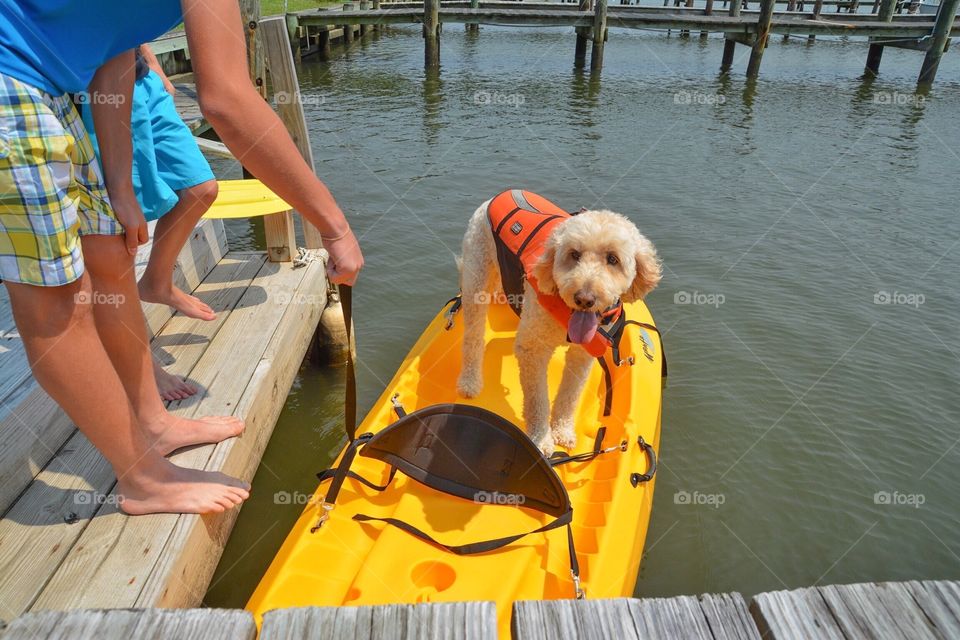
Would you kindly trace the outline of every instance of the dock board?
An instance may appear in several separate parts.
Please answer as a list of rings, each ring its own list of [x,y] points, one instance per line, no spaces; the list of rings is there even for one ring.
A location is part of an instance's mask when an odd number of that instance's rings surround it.
[[[0,618],[11,619],[25,612],[47,609],[150,607],[186,607],[199,605],[238,511],[208,516],[159,515],[130,518],[120,513],[111,494],[115,481],[109,465],[57,407],[32,381],[21,351],[9,350],[3,365],[17,361],[29,391],[13,402],[11,391],[3,401],[16,404],[0,422],[0,578]],[[180,465],[225,472],[251,480],[325,305],[327,285],[322,260],[295,270],[290,263],[270,263],[263,252],[232,252],[227,249],[221,222],[203,221],[181,255],[177,279],[218,312],[216,321],[205,322],[174,315],[165,307],[145,304],[145,313],[153,333],[152,350],[177,375],[186,376],[202,390],[194,398],[170,404],[172,412],[186,416],[232,414],[246,419],[246,430],[242,436],[222,443],[185,450],[172,458]]]
[[[247,612],[232,610],[194,609],[190,610],[105,610],[65,612],[51,611],[26,615],[14,621],[2,635],[3,640],[157,640],[176,638],[196,640],[255,640],[256,628],[252,616]]]

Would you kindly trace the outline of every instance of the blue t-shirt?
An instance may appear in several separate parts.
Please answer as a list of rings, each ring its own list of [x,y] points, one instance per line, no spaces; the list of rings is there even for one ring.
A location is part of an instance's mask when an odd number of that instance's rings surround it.
[[[122,52],[154,39],[182,21],[181,0],[0,0],[0,72],[55,95],[85,91],[96,71],[102,64]]]

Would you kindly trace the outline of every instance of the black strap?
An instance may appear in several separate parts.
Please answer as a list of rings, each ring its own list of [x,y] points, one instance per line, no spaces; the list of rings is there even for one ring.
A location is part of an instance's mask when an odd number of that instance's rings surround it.
[[[600,426],[597,432],[594,443],[593,450],[576,454],[567,454],[556,452],[552,455],[548,461],[551,466],[555,466],[575,461],[589,461],[603,453],[602,445],[606,432],[606,426]]]
[[[378,485],[352,471],[346,471],[346,476],[359,482],[368,487],[377,491],[385,491],[391,483],[395,476],[397,471],[396,467],[392,466],[387,481],[382,485]],[[340,472],[340,467],[333,467],[322,471],[316,474],[321,483],[328,479],[336,477],[336,474]],[[327,502],[332,504],[332,500],[326,499]],[[331,497],[328,494],[327,498]]]
[[[459,545],[448,545],[438,541],[424,532],[406,522],[393,518],[378,518],[361,514],[354,514],[353,521],[366,522],[374,521],[383,522],[396,527],[416,537],[457,555],[469,555],[487,552],[501,548],[529,535],[548,531],[569,524],[572,520],[572,509],[540,528],[528,532],[500,538],[485,540]],[[575,552],[572,556],[572,560],[575,561]]]
[[[325,496],[324,501],[329,504],[334,504],[345,479],[351,472],[349,471],[353,461],[360,446],[368,441],[373,435],[372,433],[362,434],[359,438],[350,439],[345,449],[344,453],[338,466],[321,472],[317,474],[320,480],[324,480],[328,477],[332,477],[333,480]]]
[[[347,348],[346,379],[344,416],[345,430],[349,441],[353,442],[356,438],[356,428],[357,396],[355,366],[353,359],[352,320],[352,287],[341,283],[339,290],[342,311],[347,339]]]

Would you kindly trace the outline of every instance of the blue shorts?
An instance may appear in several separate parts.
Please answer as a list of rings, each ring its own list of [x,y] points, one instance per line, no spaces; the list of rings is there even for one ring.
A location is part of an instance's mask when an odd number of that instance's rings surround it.
[[[195,141],[192,133],[177,113],[173,97],[166,91],[160,77],[151,70],[147,76],[135,82],[132,102],[131,121],[133,152],[133,187],[147,221],[156,220],[170,211],[179,201],[178,191],[215,179],[214,174]],[[91,109],[84,104],[83,119],[99,159],[99,146],[95,136]]]

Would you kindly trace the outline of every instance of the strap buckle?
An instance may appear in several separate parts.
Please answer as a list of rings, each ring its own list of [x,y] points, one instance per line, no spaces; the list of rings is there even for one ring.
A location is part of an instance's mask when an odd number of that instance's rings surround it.
[[[573,580],[575,591],[575,599],[581,600],[585,599],[585,590],[581,586],[581,581],[578,573],[572,570],[571,571],[571,575]]]
[[[310,529],[310,533],[314,533],[321,528],[323,524],[329,520],[330,514],[335,505],[326,501],[325,497],[319,506],[322,512],[316,524]]]

